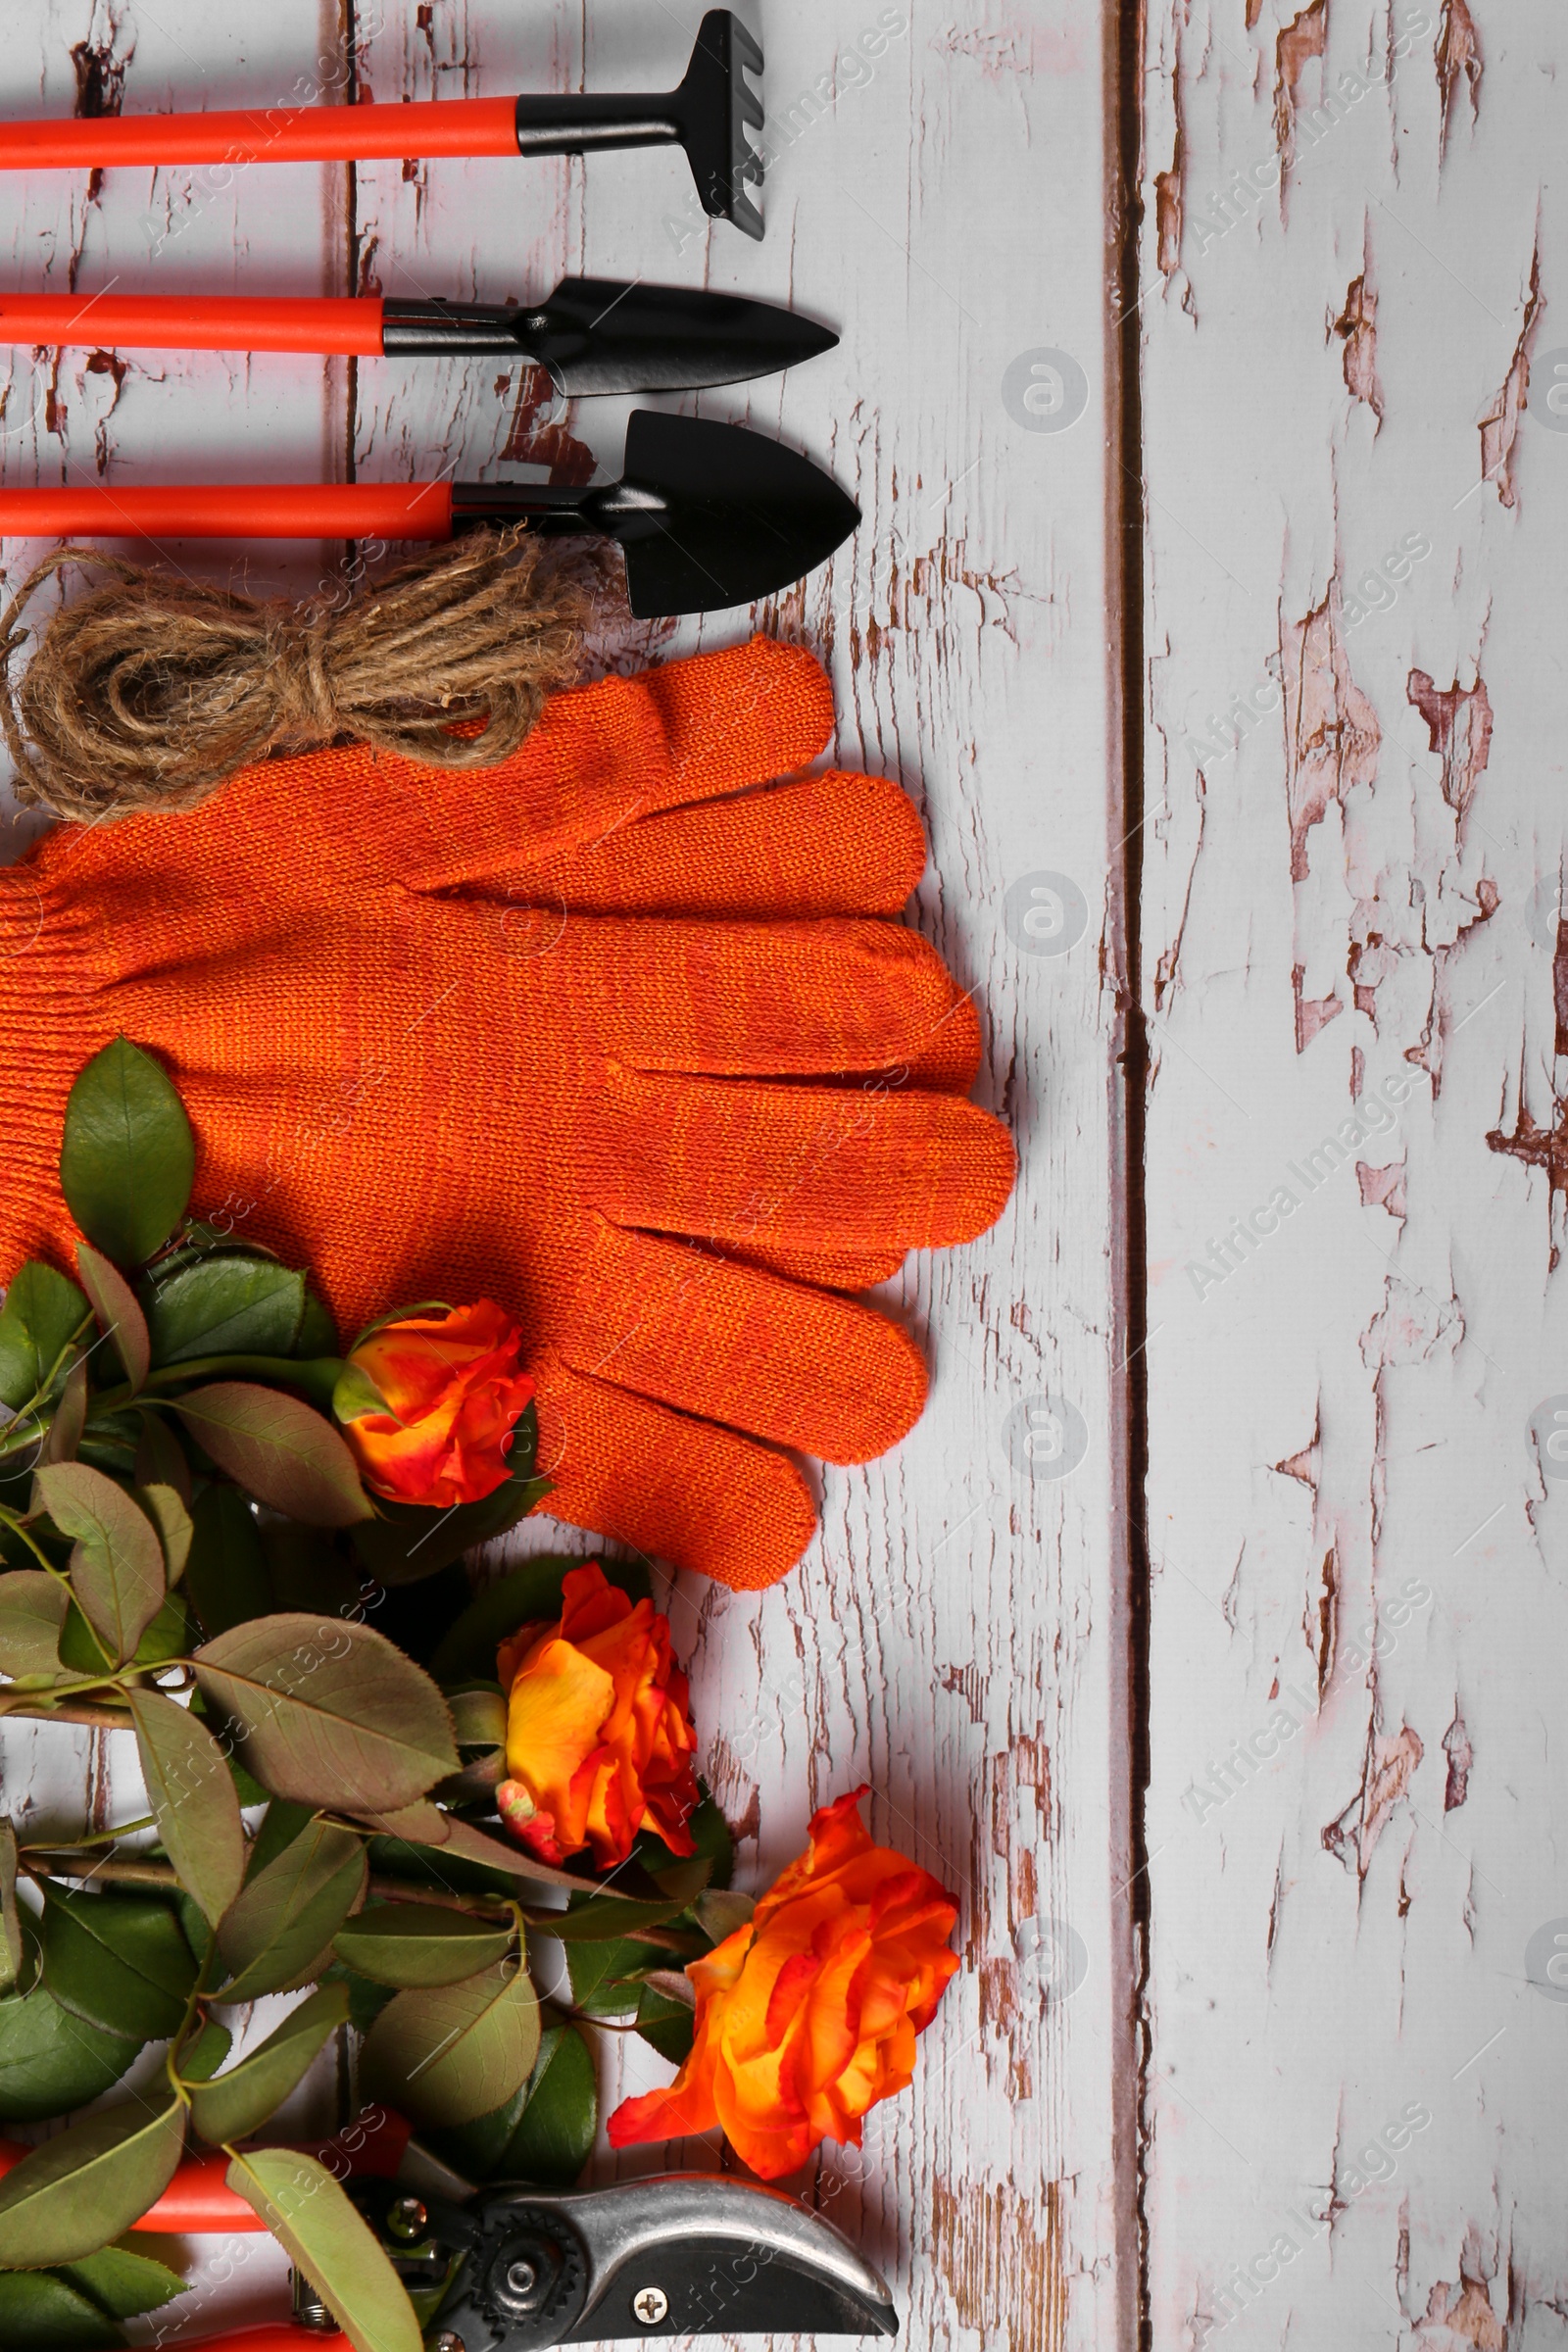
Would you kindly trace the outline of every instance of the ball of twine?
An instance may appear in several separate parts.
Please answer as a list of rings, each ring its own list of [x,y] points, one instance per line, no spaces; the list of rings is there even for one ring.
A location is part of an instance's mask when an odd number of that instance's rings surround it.
[[[65,818],[95,821],[138,810],[190,808],[237,769],[281,751],[301,751],[349,735],[424,764],[461,769],[494,765],[518,749],[550,695],[579,677],[595,598],[531,537],[515,531],[478,531],[403,565],[336,611],[284,599],[263,600],[131,564],[89,548],[62,545],[33,569],[0,615],[0,723],[16,768],[16,798]],[[114,580],[55,613],[18,683],[12,669],[27,634],[22,615],[45,580],[70,564],[109,570]]]

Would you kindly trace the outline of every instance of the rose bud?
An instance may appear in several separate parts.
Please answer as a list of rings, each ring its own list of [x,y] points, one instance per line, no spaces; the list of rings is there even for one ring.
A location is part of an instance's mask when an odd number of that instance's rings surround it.
[[[510,1474],[507,1458],[514,1423],[534,1397],[534,1381],[520,1369],[520,1337],[514,1322],[494,1302],[482,1299],[466,1307],[401,1318],[374,1331],[352,1349],[347,1363],[374,1386],[389,1409],[345,1417],[342,1428],[368,1489],[387,1499],[443,1509],[478,1500],[503,1486]]]
[[[859,2146],[862,2114],[911,2080],[916,2035],[929,2024],[958,1958],[948,1946],[958,1906],[934,1878],[909,1860],[873,1842],[858,1814],[863,1787],[815,1814],[808,1853],[790,1866],[758,1904],[752,1920],[685,1970],[697,1996],[693,2052],[669,2087],[625,2101],[609,2119],[609,2138],[614,2147],[722,2130],[743,2160],[764,2180],[794,2173],[824,2137]]]
[[[590,1846],[596,1867],[607,1870],[624,1860],[638,1832],[647,1825],[679,1856],[696,1851],[687,1823],[701,1799],[692,1765],[696,1740],[688,1714],[688,1679],[672,1659],[667,1619],[646,1598],[634,1603],[592,1563],[565,1575],[560,1621],[524,1626],[498,1653],[498,1679],[510,1693],[506,1749],[509,1777],[497,1790],[498,1810],[516,1840],[553,1865]]]

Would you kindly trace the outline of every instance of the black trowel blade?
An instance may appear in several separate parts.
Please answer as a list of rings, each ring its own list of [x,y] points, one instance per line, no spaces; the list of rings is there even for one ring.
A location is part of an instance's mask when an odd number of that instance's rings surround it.
[[[787,587],[825,561],[859,523],[859,510],[827,474],[799,453],[742,427],[639,410],[629,420],[622,480],[601,526],[612,531],[625,550],[630,607],[637,617],[657,617],[746,605]]]
[[[568,277],[526,322],[532,354],[548,368],[560,392],[566,397],[700,389],[769,374],[815,357],[837,345],[839,337],[826,327],[775,305],[721,293],[596,278]]]

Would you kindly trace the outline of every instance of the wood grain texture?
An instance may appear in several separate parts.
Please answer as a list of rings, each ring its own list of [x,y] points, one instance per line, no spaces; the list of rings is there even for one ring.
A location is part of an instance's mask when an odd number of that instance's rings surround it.
[[[1560,1864],[1564,1506],[1553,1444],[1562,1380],[1561,1195],[1563,765],[1556,690],[1564,609],[1568,356],[1551,313],[1564,281],[1562,13],[1540,4],[1165,0],[1149,10],[1145,359],[1150,780],[1144,913],[1155,1051],[1149,1150],[1153,1616],[1150,2219],[1154,2344],[1541,2348],[1562,2341],[1565,2278],[1559,2153],[1568,2043],[1551,1963],[1567,1907]]]
[[[888,2270],[911,2343],[1041,2352],[1135,2340],[1126,1626],[1115,1563],[1124,1354],[1112,1221],[1121,943],[1113,887],[1124,827],[1114,780],[1118,595],[1107,565],[1106,64],[1115,14],[1064,0],[993,5],[964,21],[935,7],[808,5],[752,16],[767,46],[768,240],[760,247],[701,220],[679,156],[249,172],[217,196],[161,173],[134,186],[0,185],[18,282],[50,285],[84,236],[83,284],[165,285],[526,297],[573,270],[744,288],[832,319],[843,345],[810,368],[690,404],[806,448],[859,497],[864,526],[830,567],[758,614],[622,633],[614,661],[735,641],[753,622],[812,643],[832,665],[841,717],[838,758],[902,776],[922,807],[933,853],[913,916],[977,994],[989,1048],[980,1096],[1014,1125],[1024,1161],[1017,1197],[999,1230],[973,1249],[911,1262],[882,1301],[917,1335],[935,1369],[929,1411],[906,1445],[869,1469],[823,1474],[821,1541],[784,1588],[753,1599],[681,1581],[669,1598],[678,1645],[690,1654],[706,1764],[740,1837],[739,1883],[760,1887],[801,1847],[810,1809],[864,1779],[874,1830],[941,1875],[960,1896],[963,1967],[923,2045],[912,2092],[868,2119],[863,2151],[828,2149],[798,2185]],[[629,403],[603,401],[558,414],[537,380],[476,365],[138,359],[115,388],[68,354],[66,433],[33,422],[3,453],[8,479],[59,466],[375,477],[615,465]],[[128,105],[220,104],[287,94],[319,56],[374,103],[529,88],[662,86],[679,70],[702,10],[518,12],[450,0],[318,14],[301,0],[212,20],[193,0],[97,1],[16,0],[3,98],[12,113],[71,102],[74,42],[118,43]],[[5,1764],[78,1809],[89,1736],[52,1757],[8,1730]],[[276,2271],[249,2255],[247,2299],[231,2308],[211,2270],[187,2334],[265,2310]],[[309,584],[337,550],[234,555],[249,574]],[[650,2050],[624,2042],[606,2061],[612,2096],[666,2078]],[[11,416],[36,399],[54,358],[15,355]],[[653,2150],[596,2161],[593,2178],[665,2161]],[[135,1807],[126,1759],[115,1757],[114,1805]],[[560,1531],[537,1522],[513,1547],[560,1546]],[[141,220],[183,224],[154,257]]]

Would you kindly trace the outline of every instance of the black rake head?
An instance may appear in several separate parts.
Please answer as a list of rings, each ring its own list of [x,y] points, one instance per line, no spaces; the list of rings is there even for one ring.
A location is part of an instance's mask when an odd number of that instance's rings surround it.
[[[746,78],[747,70],[760,75],[764,61],[760,48],[730,10],[711,10],[703,18],[687,73],[675,95],[685,148],[706,214],[726,220],[758,240],[763,236],[763,216],[748,192],[748,183],[760,185],[764,161],[747,135],[748,128],[760,130],[764,122],[764,108]]]

